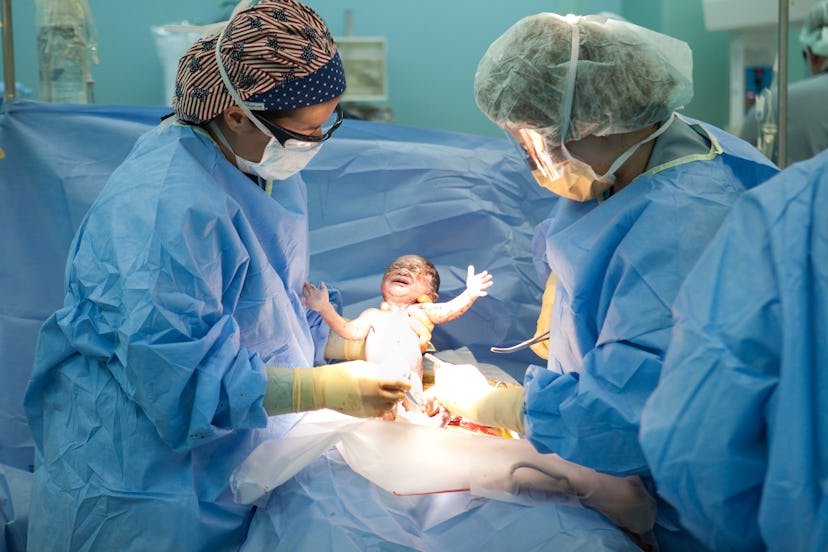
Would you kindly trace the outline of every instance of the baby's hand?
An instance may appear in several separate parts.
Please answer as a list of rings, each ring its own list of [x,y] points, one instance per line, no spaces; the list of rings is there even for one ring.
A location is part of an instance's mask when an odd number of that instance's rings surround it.
[[[473,265],[469,265],[467,273],[466,286],[468,293],[473,297],[482,297],[487,295],[486,289],[487,289],[493,285],[492,276],[486,271],[476,274],[475,275]]]
[[[318,311],[327,304],[329,304],[329,296],[327,288],[324,282],[320,282],[320,287],[318,288],[309,282],[305,282],[303,286],[303,293],[304,299],[303,304],[314,311]]]

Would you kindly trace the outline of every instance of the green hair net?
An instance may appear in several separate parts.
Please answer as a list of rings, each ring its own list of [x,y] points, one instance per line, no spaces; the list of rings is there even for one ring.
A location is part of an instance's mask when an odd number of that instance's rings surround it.
[[[828,2],[823,1],[815,5],[810,11],[801,30],[799,38],[800,43],[803,48],[810,48],[814,54],[822,56],[828,56]]]
[[[551,13],[542,13],[521,19],[493,42],[479,63],[474,81],[476,104],[496,124],[508,130],[533,129],[541,133],[550,146],[560,145],[562,119],[569,121],[564,141],[578,140],[590,135],[607,135],[633,131],[666,119],[673,111],[682,107],[692,98],[692,54],[687,43],[624,21],[600,16],[562,16]],[[576,53],[575,79],[570,113],[564,113],[570,62]],[[572,52],[574,24],[578,27],[577,52]]]

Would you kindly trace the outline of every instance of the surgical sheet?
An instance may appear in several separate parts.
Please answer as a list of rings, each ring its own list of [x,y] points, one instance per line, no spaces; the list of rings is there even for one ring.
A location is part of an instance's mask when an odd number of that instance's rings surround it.
[[[369,481],[351,469],[336,448],[331,448],[268,496],[268,500],[257,509],[242,552],[316,550],[336,552],[373,550],[390,551],[421,551],[450,550],[460,552],[519,550],[523,552],[552,550],[641,551],[628,537],[597,511],[572,504],[567,499],[551,500],[543,505],[529,506],[472,496],[468,491],[414,496],[396,496]]]
[[[639,478],[618,478],[567,462],[555,454],[541,454],[525,439],[479,434],[459,429],[436,427],[426,419],[407,413],[398,416],[396,422],[373,419],[356,419],[333,411],[323,410],[309,413],[281,438],[267,440],[258,445],[231,475],[231,488],[236,501],[243,504],[254,503],[280,486],[331,446],[335,446],[351,469],[379,487],[397,496],[404,496],[466,491],[475,496],[530,506],[544,505],[553,502],[588,506],[599,510],[620,526],[641,536],[652,532],[656,513],[656,501],[647,494]]]

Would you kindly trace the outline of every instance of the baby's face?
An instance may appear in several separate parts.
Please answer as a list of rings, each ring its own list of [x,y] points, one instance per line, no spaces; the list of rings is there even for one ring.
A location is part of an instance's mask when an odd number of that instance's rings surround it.
[[[417,303],[419,298],[427,295],[432,301],[436,299],[431,278],[423,261],[414,255],[401,257],[391,264],[386,271],[381,284],[381,292],[385,301],[394,303],[407,305]]]

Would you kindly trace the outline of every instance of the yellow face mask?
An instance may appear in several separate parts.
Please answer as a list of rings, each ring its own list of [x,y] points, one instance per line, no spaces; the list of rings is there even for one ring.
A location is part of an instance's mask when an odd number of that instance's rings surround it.
[[[536,182],[541,186],[560,196],[573,200],[584,202],[600,196],[614,184],[614,183],[592,179],[590,173],[594,174],[590,166],[586,165],[590,171],[583,170],[579,163],[568,163],[561,167],[561,176],[556,179],[548,176],[538,169],[532,170],[532,174]]]
[[[547,147],[545,139],[536,130],[525,129],[512,134],[527,155],[527,160],[534,178],[539,185],[562,197],[577,201],[587,201],[598,197],[611,187],[615,179],[613,173],[635,150],[625,152],[610,169],[607,174],[599,176],[589,164],[572,156],[564,144],[557,147]]]
[[[577,201],[588,201],[602,196],[615,183],[615,174],[643,144],[654,140],[668,129],[675,118],[674,114],[654,132],[626,149],[611,165],[603,175],[598,175],[588,163],[574,157],[563,144],[557,147],[547,147],[541,134],[533,130],[522,130],[515,134],[529,158],[533,177],[539,185],[563,197]]]

